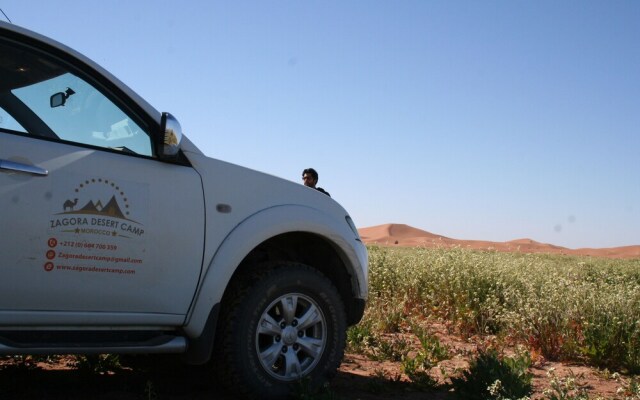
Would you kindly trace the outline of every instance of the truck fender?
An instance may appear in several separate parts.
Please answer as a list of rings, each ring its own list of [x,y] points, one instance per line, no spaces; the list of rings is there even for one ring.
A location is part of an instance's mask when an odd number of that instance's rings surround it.
[[[236,269],[242,261],[256,246],[277,235],[292,232],[305,232],[312,233],[325,237],[334,244],[349,267],[366,264],[366,253],[360,252],[346,239],[355,237],[346,221],[337,219],[314,208],[298,205],[281,205],[262,210],[245,219],[232,230],[221,244],[204,272],[203,278],[196,293],[184,330],[188,337],[196,338],[202,334],[211,312],[219,302]],[[356,274],[359,282],[367,282],[367,277],[363,276],[361,268],[353,268],[348,273]],[[366,288],[354,288],[354,292],[364,297],[366,292]]]

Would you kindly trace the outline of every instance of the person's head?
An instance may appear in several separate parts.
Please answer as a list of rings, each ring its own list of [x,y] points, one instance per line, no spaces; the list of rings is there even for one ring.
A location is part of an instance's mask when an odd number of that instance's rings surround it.
[[[304,169],[302,173],[302,177],[304,185],[313,188],[315,188],[318,181],[318,173],[312,168],[306,168],[308,169]]]

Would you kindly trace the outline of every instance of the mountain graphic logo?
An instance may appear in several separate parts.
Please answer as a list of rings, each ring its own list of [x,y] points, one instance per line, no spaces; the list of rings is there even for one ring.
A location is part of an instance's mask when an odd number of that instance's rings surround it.
[[[111,217],[123,219],[127,219],[121,210],[114,195],[111,198],[103,208],[101,205],[102,204],[99,200],[96,204],[91,200],[83,207],[77,211],[78,213],[82,212],[83,213],[90,214],[103,215]]]
[[[137,222],[129,218],[129,203],[124,191],[121,187],[111,180],[100,178],[91,178],[83,181],[74,189],[75,193],[79,197],[65,200],[62,205],[62,211],[57,215],[66,214],[87,214],[128,220],[133,222]],[[96,191],[101,192],[105,195],[105,189],[112,193],[110,199],[105,203],[99,199],[96,201],[89,199],[84,205],[79,207],[83,202],[78,200],[80,195],[89,191],[95,196]]]

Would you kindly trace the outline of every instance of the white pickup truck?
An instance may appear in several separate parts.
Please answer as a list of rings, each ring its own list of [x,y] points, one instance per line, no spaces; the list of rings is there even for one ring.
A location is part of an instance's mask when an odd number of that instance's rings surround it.
[[[312,385],[320,385],[336,371],[343,355],[347,327],[361,320],[367,295],[367,252],[348,213],[337,202],[314,189],[219,160],[208,158],[183,136],[178,121],[168,113],[160,113],[100,66],[60,43],[11,24],[0,22],[0,297],[0,354],[182,353],[189,364],[214,362],[229,384],[249,395],[276,398],[289,394],[297,381],[304,378]]]

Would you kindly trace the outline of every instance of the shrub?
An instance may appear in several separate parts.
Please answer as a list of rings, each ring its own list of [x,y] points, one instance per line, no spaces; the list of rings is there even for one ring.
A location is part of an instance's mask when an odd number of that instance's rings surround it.
[[[479,353],[478,357],[471,361],[469,370],[465,371],[462,377],[452,379],[452,384],[457,395],[462,399],[474,400],[495,399],[519,399],[529,395],[532,391],[532,375],[527,371],[531,363],[528,353],[521,353],[512,358],[506,357],[501,357],[495,349],[491,349]]]

